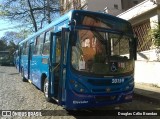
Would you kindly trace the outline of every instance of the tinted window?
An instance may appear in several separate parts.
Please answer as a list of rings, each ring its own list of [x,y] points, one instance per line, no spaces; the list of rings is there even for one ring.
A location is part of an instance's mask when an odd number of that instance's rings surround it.
[[[42,34],[36,38],[36,43],[34,53],[36,55],[40,55],[42,52],[43,45],[44,39],[44,34]]]
[[[42,54],[45,55],[49,55],[50,53],[50,39],[49,41],[50,32],[47,32],[45,35],[45,41],[43,42],[45,42],[43,46],[43,49]]]
[[[45,43],[44,42],[43,50],[42,54],[45,55],[49,55],[50,51],[50,42],[49,41]]]

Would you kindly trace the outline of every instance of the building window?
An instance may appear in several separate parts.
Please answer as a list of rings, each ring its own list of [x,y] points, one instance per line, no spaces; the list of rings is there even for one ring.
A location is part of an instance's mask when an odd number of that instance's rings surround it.
[[[138,1],[133,1],[133,4],[136,5],[138,4]]]
[[[114,9],[118,9],[118,5],[116,4],[114,4]]]

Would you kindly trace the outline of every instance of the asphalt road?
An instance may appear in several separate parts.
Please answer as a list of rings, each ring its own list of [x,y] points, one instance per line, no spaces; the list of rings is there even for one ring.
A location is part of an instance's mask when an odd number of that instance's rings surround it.
[[[45,100],[43,93],[39,90],[33,85],[27,82],[22,82],[20,74],[18,72],[15,67],[10,67],[0,66],[0,110],[6,111],[10,111],[19,110],[20,113],[14,112],[14,116],[10,117],[2,116],[2,111],[1,111],[0,118],[5,119],[30,118],[45,119],[69,119],[82,118],[91,119],[96,118],[100,119],[109,118],[119,119],[124,118],[129,118],[146,119],[155,118],[159,119],[160,117],[156,116],[141,116],[141,111],[144,110],[152,110],[154,113],[156,110],[160,110],[160,105],[157,105],[144,99],[140,99],[135,97],[134,98],[133,102],[117,105],[108,106],[94,109],[90,109],[81,111],[76,111],[70,112],[66,111],[63,107],[59,106],[55,103],[54,102],[50,103]],[[117,110],[121,112],[121,110],[125,110],[125,115],[124,113],[120,113],[118,114],[122,116],[111,116],[113,117],[107,116],[99,116],[100,112],[105,114],[108,113],[114,113],[114,110]],[[32,117],[32,112],[29,118],[28,116],[28,111],[34,112],[34,110],[36,114]],[[139,116],[129,116],[129,112],[131,111],[133,115],[132,111],[136,111],[135,112],[134,114]],[[44,116],[40,117],[44,112],[47,116]],[[127,115],[126,117],[127,113],[128,111],[128,117]],[[89,112],[89,117],[88,115],[86,116]],[[47,110],[46,112],[44,111]],[[40,113],[37,112],[39,111]],[[48,116],[51,115],[53,116]]]

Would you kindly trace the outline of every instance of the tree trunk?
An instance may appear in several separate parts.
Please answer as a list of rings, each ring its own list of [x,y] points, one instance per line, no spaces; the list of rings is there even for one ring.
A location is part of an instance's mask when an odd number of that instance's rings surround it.
[[[46,13],[47,17],[48,23],[51,23],[50,12],[50,0],[47,0],[47,15]]]
[[[33,26],[34,26],[35,32],[37,32],[38,28],[37,30],[37,25],[33,12],[32,7],[30,1],[30,0],[27,1],[28,3],[30,13]]]

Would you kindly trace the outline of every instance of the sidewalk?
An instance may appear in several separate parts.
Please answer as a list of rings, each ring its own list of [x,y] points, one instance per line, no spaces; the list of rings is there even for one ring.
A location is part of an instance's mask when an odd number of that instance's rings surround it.
[[[158,87],[154,87],[150,85],[147,84],[135,83],[134,96],[144,100],[151,101],[149,102],[160,104],[160,88]]]

